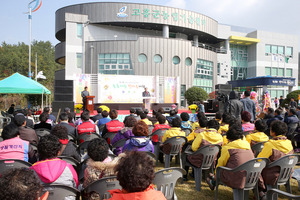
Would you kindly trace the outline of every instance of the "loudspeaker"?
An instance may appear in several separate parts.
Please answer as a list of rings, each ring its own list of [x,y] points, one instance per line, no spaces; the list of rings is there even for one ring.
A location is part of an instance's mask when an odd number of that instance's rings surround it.
[[[72,102],[73,100],[73,80],[55,80],[54,91],[54,101],[61,101]]]
[[[221,94],[229,95],[229,94],[232,90],[232,85],[228,84],[218,84],[214,86],[216,87],[215,88],[216,94],[220,95]]]
[[[171,113],[169,112],[173,109],[170,107],[161,107],[163,108],[165,113]]]

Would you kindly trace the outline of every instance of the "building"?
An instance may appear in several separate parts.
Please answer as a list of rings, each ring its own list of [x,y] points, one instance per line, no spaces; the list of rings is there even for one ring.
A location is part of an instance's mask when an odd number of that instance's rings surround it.
[[[180,106],[186,106],[183,94],[187,89],[193,86],[201,87],[209,93],[213,91],[216,84],[225,84],[231,80],[238,80],[260,76],[269,76],[295,78],[296,82],[295,87],[279,86],[270,86],[271,96],[287,95],[287,89],[295,89],[298,82],[298,40],[296,36],[272,33],[220,24],[215,20],[199,13],[170,7],[132,3],[99,3],[90,3],[67,6],[56,11],[56,27],[55,34],[60,43],[56,45],[55,58],[58,63],[65,65],[64,79],[69,80],[74,80],[74,74],[91,74],[92,89],[97,97],[97,81],[100,74],[136,75],[153,76],[159,76],[159,96],[163,96],[164,81],[163,77],[180,77]]]

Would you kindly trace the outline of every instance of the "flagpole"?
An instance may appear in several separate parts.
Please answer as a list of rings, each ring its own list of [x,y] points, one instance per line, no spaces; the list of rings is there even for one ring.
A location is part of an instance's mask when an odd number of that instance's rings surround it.
[[[34,1],[30,2],[28,5],[29,11],[28,20],[29,18],[29,70],[28,77],[31,78],[31,21],[32,17],[31,12],[31,7],[29,5]]]
[[[36,52],[35,59],[35,81],[37,81],[37,54]]]

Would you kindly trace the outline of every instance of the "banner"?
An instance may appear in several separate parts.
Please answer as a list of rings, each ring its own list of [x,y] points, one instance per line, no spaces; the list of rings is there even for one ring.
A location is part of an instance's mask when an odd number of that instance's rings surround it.
[[[164,86],[165,84],[164,95],[164,103],[176,103],[176,92],[177,82],[176,77],[165,77],[165,78],[164,82],[165,80]]]
[[[142,94],[144,91],[145,86],[150,93],[151,97],[153,97],[151,102],[155,102],[156,87],[155,80],[156,80],[154,76],[139,76],[133,75],[135,76],[127,75],[102,75],[98,77],[98,102],[103,103],[143,103],[143,99]]]
[[[90,91],[91,87],[90,89],[91,84],[90,79],[90,74],[77,74],[75,75],[74,76],[74,102],[77,103],[82,103],[82,100],[81,93],[84,89],[85,86],[87,86],[89,91],[90,95],[92,95]]]

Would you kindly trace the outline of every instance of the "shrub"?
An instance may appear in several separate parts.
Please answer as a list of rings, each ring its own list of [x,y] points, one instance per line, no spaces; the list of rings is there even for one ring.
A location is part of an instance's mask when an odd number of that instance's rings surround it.
[[[284,107],[286,105],[284,104],[289,104],[292,97],[294,98],[297,103],[298,101],[298,95],[300,94],[300,90],[297,90],[293,91],[287,95],[283,102],[280,106]]]
[[[193,104],[194,101],[200,101],[200,100],[204,101],[208,99],[208,95],[206,91],[203,89],[199,87],[194,87],[196,86],[189,88],[185,93],[184,95],[187,100],[187,101],[189,105]]]

